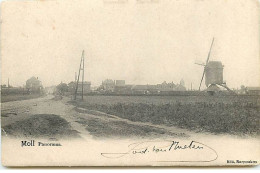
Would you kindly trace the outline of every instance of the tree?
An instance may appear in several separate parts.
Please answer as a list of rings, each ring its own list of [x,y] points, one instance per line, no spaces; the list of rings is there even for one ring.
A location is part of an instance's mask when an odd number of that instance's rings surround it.
[[[26,88],[28,92],[33,93],[41,93],[41,91],[43,87],[41,82],[38,78],[37,76],[37,78],[33,76],[34,77],[32,77],[26,81]]]
[[[68,85],[65,83],[60,83],[56,88],[58,92],[60,95],[64,95],[65,92],[68,92]]]

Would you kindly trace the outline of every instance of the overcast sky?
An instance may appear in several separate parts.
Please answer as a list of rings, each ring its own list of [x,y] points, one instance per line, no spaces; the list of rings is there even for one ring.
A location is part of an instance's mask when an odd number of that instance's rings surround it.
[[[2,5],[1,48],[2,83],[6,85],[8,77],[12,86],[23,86],[26,80],[32,76],[39,77],[44,86],[56,85],[61,82],[69,82],[74,80],[75,71],[78,71],[82,50],[85,49],[85,80],[91,81],[93,86],[100,85],[102,80],[108,78],[115,79],[125,79],[127,84],[156,84],[164,81],[178,83],[183,79],[187,88],[192,82],[195,89],[197,89],[202,75],[203,68],[193,63],[198,62],[205,62],[213,36],[215,39],[210,60],[222,61],[224,65],[224,79],[231,88],[236,88],[242,85],[251,86],[259,86],[259,33],[257,1],[231,0],[191,1],[187,0],[177,1],[158,0],[159,3],[149,3],[138,4],[133,0],[122,4],[110,3],[104,4],[102,0],[92,1],[77,1],[49,1],[7,2]]]

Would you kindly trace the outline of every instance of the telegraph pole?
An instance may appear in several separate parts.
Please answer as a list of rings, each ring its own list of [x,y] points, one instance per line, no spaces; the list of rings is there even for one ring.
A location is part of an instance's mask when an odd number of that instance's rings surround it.
[[[83,97],[84,83],[84,49],[82,53],[83,59],[82,58],[83,63],[82,74],[82,99],[83,101]]]
[[[82,72],[82,101],[83,99],[83,91],[84,77],[84,51],[83,49],[82,54],[80,64],[78,75],[77,80],[75,92],[74,100],[76,100],[78,88],[79,81],[80,75],[81,70]]]
[[[75,71],[75,76],[74,89],[74,93],[76,89],[77,79],[77,73]]]
[[[76,87],[77,77],[77,73],[75,71],[75,85]]]

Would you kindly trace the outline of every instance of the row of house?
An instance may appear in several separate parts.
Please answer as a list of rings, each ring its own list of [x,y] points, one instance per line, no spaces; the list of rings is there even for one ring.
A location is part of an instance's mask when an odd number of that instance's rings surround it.
[[[179,84],[176,84],[172,82],[167,83],[166,81],[163,82],[159,84],[153,85],[148,84],[146,85],[136,85],[126,84],[125,80],[117,80],[107,79],[103,81],[102,82],[100,86],[93,89],[91,86],[91,82],[87,81],[83,82],[83,87],[84,93],[97,92],[97,93],[106,94],[112,93],[119,94],[155,94],[164,93],[166,94],[170,92],[179,91],[186,91],[184,80],[181,80]],[[241,93],[239,94],[260,95],[260,88],[258,87],[246,87],[245,89],[246,93]],[[68,91],[72,93],[75,93],[76,83],[71,81],[68,85]],[[77,92],[80,93],[82,92],[82,82],[79,82]]]
[[[103,80],[101,85],[98,89],[99,92],[104,93],[109,93],[128,94],[155,94],[160,92],[171,91],[185,91],[186,89],[184,85],[184,81],[183,80],[179,83],[181,84],[174,84],[173,82],[169,83],[168,84],[165,80],[163,83],[155,85],[149,85],[151,84],[143,85],[130,85],[125,83],[125,80],[114,80],[108,79],[104,81]]]
[[[109,94],[107,93],[126,94],[155,94],[160,92],[173,91],[185,91],[186,89],[184,85],[184,81],[183,80],[179,83],[181,84],[167,83],[165,80],[163,83],[155,85],[148,85],[150,84],[144,85],[134,85],[126,84],[125,80],[117,80],[107,79],[103,81],[102,81],[101,85],[92,91],[91,86],[91,82],[87,81],[83,82],[83,87],[84,93],[97,92],[103,94],[101,93]],[[71,81],[68,85],[68,91],[72,93],[74,93],[76,88],[76,83]],[[77,92],[80,93],[82,92],[82,82],[79,82]]]

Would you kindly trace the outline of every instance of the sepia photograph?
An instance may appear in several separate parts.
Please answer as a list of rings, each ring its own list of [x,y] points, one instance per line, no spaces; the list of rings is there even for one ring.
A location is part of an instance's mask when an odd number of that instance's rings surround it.
[[[260,159],[260,49],[259,0],[214,0],[210,1],[196,0],[66,0],[12,1],[1,1],[1,141],[2,165],[8,167],[35,166],[250,166],[259,165]]]

